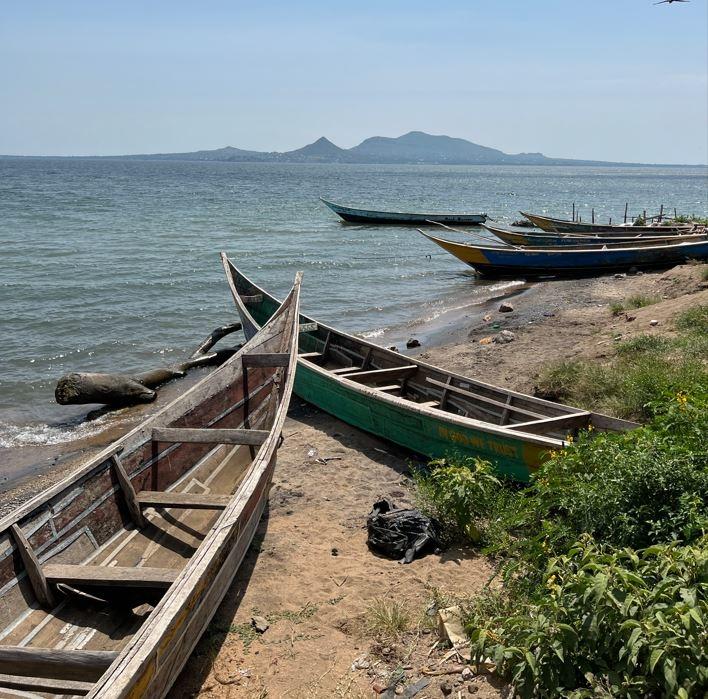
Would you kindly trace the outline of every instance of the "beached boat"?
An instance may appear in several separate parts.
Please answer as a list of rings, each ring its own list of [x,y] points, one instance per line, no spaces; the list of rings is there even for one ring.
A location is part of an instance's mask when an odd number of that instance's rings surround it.
[[[508,246],[491,246],[473,245],[435,237],[419,230],[424,236],[460,260],[472,267],[481,275],[492,277],[584,276],[634,268],[641,269],[668,267],[691,260],[703,260],[708,258],[708,240],[702,235],[698,241],[688,242],[673,242],[645,245],[567,247],[534,247],[520,248]]]
[[[637,226],[630,224],[623,225],[607,224],[566,220],[520,211],[521,214],[539,228],[546,231],[555,232],[615,233],[621,236],[627,235],[628,228],[632,233],[647,232],[657,234],[690,230],[694,224],[673,223],[669,222],[653,225]]]
[[[299,276],[292,291],[267,325],[234,356],[178,398],[71,474],[0,521],[0,696],[80,695],[100,699],[158,699],[167,693],[227,591],[250,544],[264,509],[295,375],[298,330]]]
[[[349,222],[375,224],[391,224],[426,225],[437,222],[446,223],[454,223],[466,225],[478,225],[486,220],[486,214],[480,213],[411,213],[388,211],[376,211],[344,206],[321,198],[322,202],[345,221]]]
[[[499,473],[524,482],[548,456],[549,452],[563,447],[568,436],[590,426],[598,430],[622,431],[634,427],[632,423],[515,392],[447,371],[381,347],[301,315],[300,353],[294,391],[301,398],[346,422],[430,458],[435,458],[458,454],[485,459],[493,463]],[[251,281],[223,255],[224,265],[246,336],[253,335],[278,307],[278,301]]]
[[[560,233],[501,226],[487,222],[481,226],[506,244],[519,246],[546,247],[566,246],[599,247],[616,247],[630,244],[634,246],[649,245],[664,243],[674,243],[700,240],[706,237],[706,232],[691,232],[667,235],[660,235],[656,228],[654,234],[646,233],[637,233],[630,236],[631,228],[627,228],[627,235],[623,236],[585,233]]]

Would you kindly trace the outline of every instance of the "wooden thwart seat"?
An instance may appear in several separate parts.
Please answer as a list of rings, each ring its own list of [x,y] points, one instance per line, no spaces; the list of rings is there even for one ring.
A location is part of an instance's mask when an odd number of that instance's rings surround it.
[[[227,444],[259,446],[263,444],[269,435],[267,430],[241,429],[163,428],[154,428],[152,432],[152,439],[156,442]]]
[[[301,359],[305,359],[309,361],[312,361],[324,358],[324,353],[320,352],[308,352],[306,353],[302,353],[297,356]]]
[[[244,367],[287,367],[289,364],[289,353],[249,353],[242,356],[242,362]]]
[[[119,567],[59,564],[45,564],[42,569],[47,581],[51,583],[58,583],[63,582],[71,585],[114,586],[164,589],[169,588],[178,576],[179,571],[166,568],[136,567]]]
[[[118,656],[117,651],[74,650],[9,646],[0,646],[0,672],[14,677],[39,678],[50,678],[54,680],[63,680],[83,682],[96,682]]]
[[[378,386],[373,387],[378,391],[385,392],[390,392],[403,389],[400,384],[390,384],[392,385]]]
[[[590,412],[585,411],[572,414],[549,417],[541,419],[507,425],[507,429],[535,433],[544,433],[554,429],[580,429],[588,426],[591,416]]]
[[[379,369],[356,371],[346,376],[347,379],[361,383],[372,383],[378,380],[401,378],[406,378],[418,371],[418,365],[404,365],[404,366]]]
[[[231,500],[231,496],[223,495],[177,492],[149,491],[140,491],[137,495],[137,500],[141,507],[154,507],[177,508],[200,509],[224,509]]]
[[[542,414],[518,407],[499,401],[481,395],[458,387],[450,383],[446,383],[426,376],[426,381],[431,384],[442,388],[446,392],[450,392],[481,402],[498,407],[511,412],[539,419],[547,417]]]
[[[355,366],[349,366],[345,367],[341,367],[330,370],[330,373],[335,374],[343,374],[353,372],[358,372],[362,368]]]
[[[440,403],[440,401],[436,400],[432,400],[430,401],[429,401],[418,403],[419,406],[424,407],[439,407]]]

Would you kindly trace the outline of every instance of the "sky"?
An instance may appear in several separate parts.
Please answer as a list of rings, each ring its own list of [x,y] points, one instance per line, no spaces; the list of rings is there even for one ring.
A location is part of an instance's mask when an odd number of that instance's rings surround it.
[[[412,130],[459,137],[508,152],[542,152],[547,156],[656,163],[708,163],[708,0],[654,6],[651,0],[475,0],[426,2],[389,0],[347,2],[242,0],[54,1],[25,0],[0,4],[0,153],[34,155],[97,155],[189,151],[230,146],[264,151],[296,149],[324,135],[342,147],[350,147],[370,136],[397,136]]]

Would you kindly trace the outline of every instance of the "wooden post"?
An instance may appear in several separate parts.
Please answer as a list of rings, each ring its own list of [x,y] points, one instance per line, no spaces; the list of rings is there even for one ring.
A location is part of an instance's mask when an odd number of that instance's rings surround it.
[[[612,225],[612,216],[611,218],[610,216],[608,225]]]
[[[594,206],[591,211],[591,221],[594,225],[595,221],[595,217]]]
[[[625,205],[624,218],[624,223],[627,223],[628,209],[628,201]]]
[[[20,555],[35,595],[40,604],[46,608],[52,608],[55,604],[54,597],[50,588],[48,582],[37,557],[24,534],[17,524],[11,525],[11,532]]]
[[[112,459],[113,469],[124,497],[132,522],[139,528],[145,527],[146,522],[141,510],[140,505],[137,499],[135,491],[118,455],[114,454],[111,458]]]
[[[647,216],[646,218],[646,210],[643,210],[643,218],[646,225]]]
[[[572,209],[572,220],[575,221],[575,215],[576,217],[575,208],[575,202],[573,202]]]
[[[660,224],[663,218],[663,214],[664,206],[665,205],[661,204],[660,209],[658,220]]]
[[[677,210],[678,209],[674,208],[674,217],[676,220],[677,216]]]

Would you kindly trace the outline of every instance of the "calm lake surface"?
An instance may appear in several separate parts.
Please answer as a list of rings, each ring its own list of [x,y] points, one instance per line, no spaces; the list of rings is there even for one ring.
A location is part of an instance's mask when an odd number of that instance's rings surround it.
[[[375,339],[386,331],[404,337],[408,323],[432,318],[477,294],[482,299],[500,291],[509,283],[480,282],[460,263],[421,237],[414,228],[344,225],[318,201],[318,197],[378,208],[485,212],[500,220],[512,221],[520,208],[568,217],[575,201],[586,220],[593,205],[600,220],[620,219],[627,201],[631,212],[658,211],[660,203],[683,212],[708,216],[708,182],[706,168],[645,168],[317,165],[50,159],[0,160],[0,447],[59,442],[71,438],[85,409],[57,407],[52,397],[56,378],[69,371],[133,371],[160,366],[182,358],[214,327],[236,319],[217,253],[224,249],[246,273],[281,296],[288,290],[296,270],[305,270],[302,305],[308,315]]]

